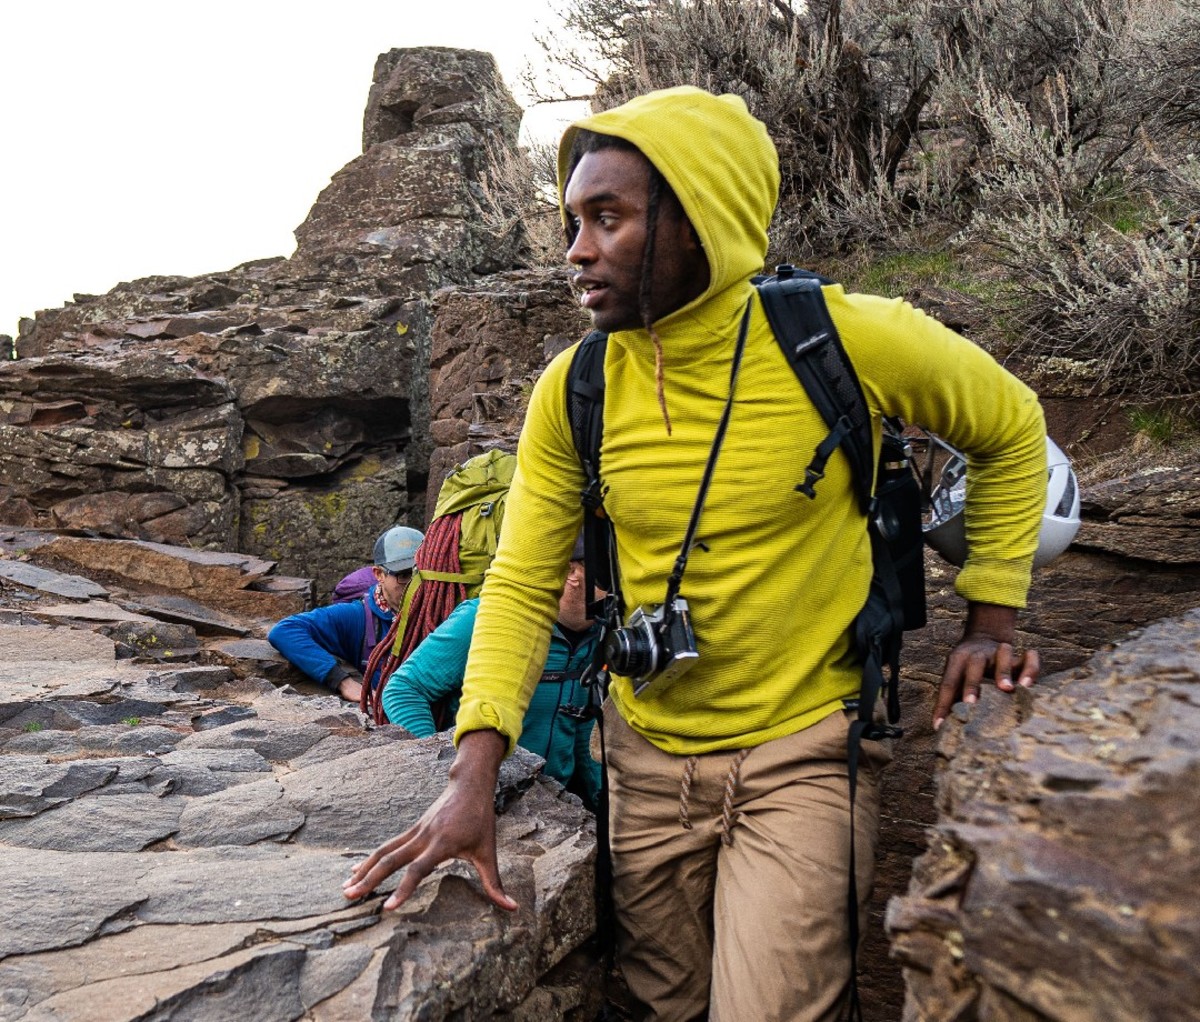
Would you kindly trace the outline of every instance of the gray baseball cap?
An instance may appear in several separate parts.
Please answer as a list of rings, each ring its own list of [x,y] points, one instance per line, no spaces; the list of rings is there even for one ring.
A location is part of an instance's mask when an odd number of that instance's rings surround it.
[[[423,533],[418,530],[403,526],[393,526],[380,535],[375,543],[373,551],[373,563],[391,573],[411,571],[415,563],[415,555],[424,538]]]

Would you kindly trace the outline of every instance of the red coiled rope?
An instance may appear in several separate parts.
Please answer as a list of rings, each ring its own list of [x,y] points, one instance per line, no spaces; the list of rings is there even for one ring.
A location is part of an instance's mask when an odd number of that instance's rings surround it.
[[[431,632],[443,622],[468,593],[465,583],[422,578],[414,578],[415,590],[412,596],[402,637],[397,642],[397,633],[404,617],[401,607],[395,609],[392,624],[384,638],[372,651],[365,669],[360,708],[377,723],[387,723],[382,702],[383,689],[393,673]],[[416,554],[415,565],[417,572],[461,573],[459,546],[461,531],[461,512],[435,519],[430,525]],[[434,716],[439,730],[448,724],[445,705],[434,705]]]

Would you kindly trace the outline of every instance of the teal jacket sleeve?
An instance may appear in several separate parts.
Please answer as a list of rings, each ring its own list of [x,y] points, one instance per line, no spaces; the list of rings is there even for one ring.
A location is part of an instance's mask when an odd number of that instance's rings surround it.
[[[429,635],[389,678],[383,692],[383,709],[389,721],[403,727],[419,738],[437,733],[431,705],[447,695],[457,695],[461,689],[479,601],[472,598],[459,604],[444,622]]]

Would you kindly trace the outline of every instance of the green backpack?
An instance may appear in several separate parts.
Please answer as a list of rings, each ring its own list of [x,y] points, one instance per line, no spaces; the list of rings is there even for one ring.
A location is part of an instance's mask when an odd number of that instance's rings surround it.
[[[495,448],[471,458],[454,469],[441,484],[433,518],[417,553],[412,580],[387,634],[373,651],[363,675],[375,682],[363,685],[362,709],[378,723],[386,723],[382,702],[382,690],[394,671],[433,630],[444,621],[461,601],[477,596],[497,548],[506,498],[516,467],[516,455]],[[446,706],[434,706],[434,716],[439,730],[448,725]]]

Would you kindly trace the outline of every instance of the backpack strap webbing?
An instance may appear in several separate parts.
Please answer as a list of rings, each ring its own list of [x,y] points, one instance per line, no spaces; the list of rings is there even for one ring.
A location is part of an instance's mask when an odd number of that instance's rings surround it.
[[[588,595],[590,612],[605,628],[614,623],[619,624],[622,613],[611,521],[604,515],[603,491],[599,473],[605,390],[604,364],[608,338],[605,332],[593,330],[579,344],[569,369],[566,391],[567,411],[574,445],[587,479],[580,496],[584,509],[583,529],[585,560],[585,591]],[[581,679],[588,691],[588,715],[595,718],[600,744],[601,781],[596,810],[596,860],[595,867],[596,943],[605,957],[610,959],[616,943],[615,915],[611,892],[613,875],[609,826],[609,784],[603,720],[603,704],[608,688],[608,672],[603,658],[603,633],[595,645],[593,659]],[[607,591],[610,595],[598,606],[589,603],[595,585]]]
[[[369,661],[373,650],[380,640],[379,629],[379,623],[371,609],[370,589],[362,594],[361,601],[364,613],[364,632],[360,655],[360,663],[364,672]],[[364,673],[364,684],[367,681]]]
[[[618,589],[610,522],[604,514],[602,485],[600,475],[601,444],[603,435],[605,383],[604,366],[608,334],[594,330],[585,336],[577,348],[568,372],[566,392],[568,419],[574,444],[586,477],[585,485],[580,495],[584,509],[585,593],[592,594],[595,586],[615,595]]]
[[[827,460],[840,445],[850,464],[856,495],[865,514],[870,512],[875,475],[871,416],[859,382],[827,309],[821,289],[824,278],[808,275],[780,276],[760,283],[757,287],[771,328],[791,368],[831,431],[819,446],[805,472],[805,480],[795,488],[810,498],[815,498],[815,486],[823,477]]]

